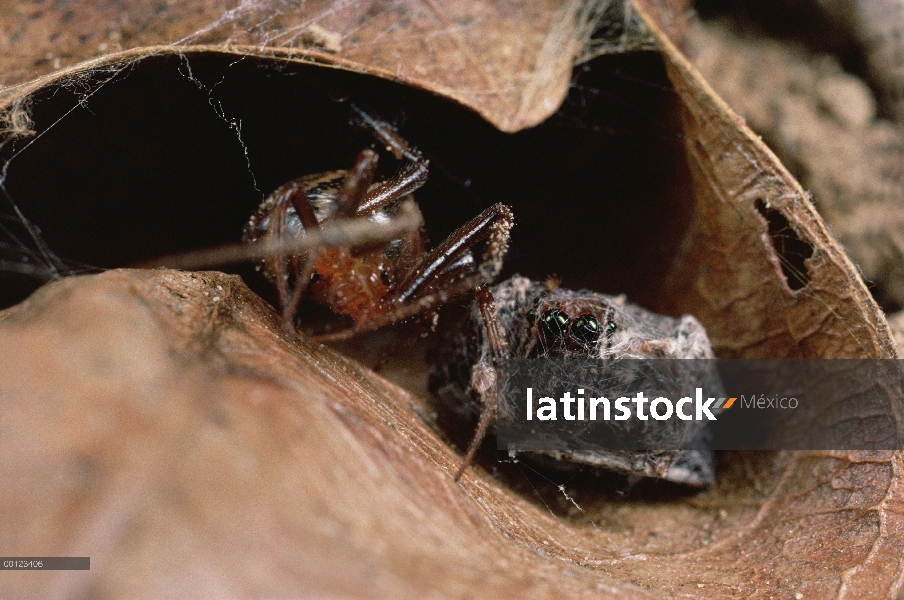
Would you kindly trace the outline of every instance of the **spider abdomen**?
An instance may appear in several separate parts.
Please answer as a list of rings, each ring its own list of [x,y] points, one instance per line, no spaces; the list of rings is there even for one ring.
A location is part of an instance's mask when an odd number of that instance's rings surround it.
[[[316,276],[309,287],[314,300],[328,306],[336,313],[346,315],[358,322],[366,318],[375,310],[381,310],[383,298],[388,294],[394,281],[393,268],[382,249],[378,249],[355,255],[346,248],[338,247],[322,249],[315,262],[314,271]]]

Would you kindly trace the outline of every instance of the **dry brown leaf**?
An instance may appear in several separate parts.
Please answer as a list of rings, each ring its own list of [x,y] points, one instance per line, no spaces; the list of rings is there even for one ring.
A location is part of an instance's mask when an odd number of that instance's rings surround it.
[[[51,283],[25,303],[0,314],[0,363],[3,367],[0,467],[4,482],[0,511],[0,541],[5,553],[91,555],[93,571],[49,574],[3,573],[0,595],[38,597],[221,596],[452,597],[839,597],[890,597],[902,586],[902,456],[891,452],[735,453],[722,457],[716,486],[693,496],[625,498],[593,482],[563,487],[587,513],[573,517],[562,494],[548,507],[476,468],[457,485],[450,479],[459,457],[424,419],[424,401],[327,348],[287,342],[271,309],[232,276],[161,271],[115,271]],[[721,357],[893,358],[887,325],[846,257],[828,234],[803,191],[762,143],[720,102],[656,25],[659,13],[638,2],[657,38],[681,112],[686,166],[673,169],[654,205],[678,207],[658,214],[656,234],[675,229],[667,277],[643,243],[623,252],[646,304],[695,314],[705,323]],[[563,179],[559,208],[584,207],[561,222],[564,232],[596,213],[597,192]],[[523,231],[548,223],[549,208],[513,194]],[[522,251],[545,269],[544,257],[594,256],[577,243],[559,249],[538,243]],[[813,250],[805,261],[770,237],[768,221],[786,220],[784,235]],[[618,171],[617,155],[590,147],[583,129],[570,138],[584,153]],[[515,139],[533,154],[555,141],[543,127]],[[473,154],[502,139],[469,124]],[[68,140],[39,118],[42,142]],[[650,206],[619,197],[639,223]],[[564,275],[576,278],[594,262],[571,260]],[[667,163],[676,146],[664,144],[649,156]],[[451,108],[440,106],[441,117],[460,124]],[[661,176],[652,161],[644,169]]]
[[[425,595],[554,598],[610,597],[657,598],[667,594],[706,597],[831,597],[884,597],[900,579],[901,457],[888,452],[755,454],[731,457],[715,488],[680,502],[609,502],[593,527],[560,518],[474,471],[458,485],[451,480],[460,459],[419,416],[421,403],[408,393],[324,347],[288,342],[273,311],[232,275],[162,271],[113,271],[55,282],[4,315],[0,329],[0,365],[4,365],[3,402],[0,518],[0,541],[8,554],[89,555],[91,572],[4,572],[0,585],[3,597],[292,597],[419,598]]]
[[[1,0],[0,14],[13,17],[0,20],[0,46],[8,49],[0,55],[0,91],[0,111],[38,88],[65,84],[87,71],[117,69],[152,55],[208,51],[330,65],[369,73],[429,90],[467,105],[503,130],[512,131],[535,125],[553,113],[566,95],[573,65],[612,45],[629,49],[645,43],[624,0],[598,2],[577,0],[535,2],[511,0],[445,3],[434,0],[344,1],[247,0],[236,3],[176,0],[166,3],[138,0],[112,4],[91,2],[48,4],[40,1]],[[688,0],[659,0],[660,9],[677,35]],[[5,127],[18,132],[27,128],[20,113],[12,113],[19,120]],[[615,39],[607,44],[596,35],[602,24]],[[621,31],[613,19],[621,19],[630,24]]]

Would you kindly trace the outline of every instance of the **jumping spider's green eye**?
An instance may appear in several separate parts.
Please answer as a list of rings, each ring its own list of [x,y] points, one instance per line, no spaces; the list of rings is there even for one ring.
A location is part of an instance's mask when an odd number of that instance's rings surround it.
[[[537,318],[537,313],[535,310],[531,309],[531,310],[527,311],[526,316],[528,323],[532,325],[536,322]]]
[[[610,339],[617,329],[617,326],[615,322],[611,320],[609,320],[606,325],[606,337]]]
[[[586,345],[593,344],[599,339],[601,331],[600,323],[596,317],[590,314],[584,314],[576,318],[573,322],[571,328],[571,334],[580,342]]]
[[[542,335],[546,338],[551,340],[564,338],[568,328],[568,316],[563,312],[556,309],[548,309],[541,314],[540,321],[540,330]]]

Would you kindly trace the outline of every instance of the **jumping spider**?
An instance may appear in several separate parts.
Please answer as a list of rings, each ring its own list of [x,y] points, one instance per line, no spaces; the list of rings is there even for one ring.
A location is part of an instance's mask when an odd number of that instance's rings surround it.
[[[496,203],[465,224],[432,250],[426,251],[424,234],[417,226],[388,241],[365,238],[354,247],[345,245],[318,245],[299,252],[278,254],[263,259],[262,270],[277,286],[285,328],[294,334],[294,320],[300,300],[305,296],[354,321],[348,328],[315,336],[321,340],[339,340],[433,311],[451,298],[472,292],[478,285],[492,281],[501,269],[514,219],[508,206]],[[387,124],[352,105],[359,123],[370,129],[380,143],[406,164],[393,176],[384,180],[375,179],[378,156],[373,150],[363,149],[351,170],[328,172],[305,176],[281,186],[263,202],[244,228],[244,241],[252,243],[279,241],[287,237],[299,239],[345,220],[364,220],[376,224],[385,223],[405,210],[421,215],[411,194],[427,181],[428,162]],[[472,254],[476,243],[487,241],[479,264]]]
[[[477,429],[454,479],[459,479],[468,466],[496,415],[497,361],[508,359],[654,359],[658,358],[711,359],[714,355],[704,328],[693,316],[685,315],[678,319],[656,314],[626,302],[623,296],[614,297],[585,290],[575,291],[559,288],[557,282],[542,284],[516,275],[492,288],[483,286],[478,290],[472,309],[460,326],[438,342],[432,352],[431,389],[447,411],[469,420],[479,416]],[[634,475],[655,477],[697,486],[710,484],[714,476],[712,453],[704,448],[699,450],[655,451],[632,451],[599,449],[569,452],[545,452],[558,462],[585,464]],[[708,433],[699,422],[672,420],[665,430],[657,429],[655,435],[667,434],[671,439],[702,441]],[[707,366],[700,371],[690,371],[693,378],[701,375],[709,389],[718,390],[722,385]],[[677,377],[686,377],[683,369]]]

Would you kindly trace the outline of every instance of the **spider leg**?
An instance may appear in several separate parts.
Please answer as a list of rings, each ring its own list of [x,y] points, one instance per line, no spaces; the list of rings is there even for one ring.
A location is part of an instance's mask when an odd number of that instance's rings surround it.
[[[497,317],[495,300],[489,289],[484,284],[475,293],[483,323],[484,334],[490,348],[491,356],[483,359],[472,368],[472,385],[479,393],[483,406],[477,428],[460,467],[454,476],[454,480],[458,481],[471,462],[484,437],[489,426],[496,416],[497,374],[494,361],[507,358],[507,344]]]
[[[303,291],[304,282],[310,279],[313,261],[312,250],[302,254],[288,255],[284,252],[277,253],[270,261],[271,272],[277,273],[276,284],[282,312],[284,330],[291,335],[295,335],[293,318]],[[290,235],[288,223],[288,209],[290,205],[294,208],[303,227],[307,230],[319,229],[319,225],[303,188],[293,181],[285,186],[277,198],[272,212],[273,226],[268,231],[265,238],[280,239]],[[294,289],[289,292],[291,273],[296,273]]]
[[[484,260],[479,269],[480,277],[486,281],[493,279],[501,269],[503,259],[508,246],[509,232],[514,223],[514,218],[510,209],[502,204],[495,204],[457,230],[424,257],[409,271],[392,300],[397,306],[422,295],[437,287],[437,281],[443,273],[449,274],[449,268],[458,264],[476,243],[484,239],[488,239],[487,247],[484,253]]]
[[[355,113],[358,124],[369,129],[378,140],[386,146],[387,150],[393,153],[396,158],[400,160],[404,158],[413,163],[423,162],[423,159],[419,151],[414,148],[395,131],[393,127],[386,122],[378,118],[371,115],[354,104],[351,104],[351,108]]]
[[[349,170],[344,182],[338,191],[336,200],[337,208],[334,217],[350,217],[360,213],[360,207],[367,197],[368,191],[374,177],[379,158],[377,154],[371,150],[365,148],[358,156],[353,167]]]
[[[409,163],[392,177],[386,180],[367,193],[357,209],[357,215],[363,215],[373,213],[393,201],[420,188],[428,180],[428,161],[421,160],[417,162]]]
[[[405,159],[409,162],[397,173],[367,193],[364,199],[357,208],[357,215],[371,214],[393,201],[420,188],[428,180],[428,161],[387,123],[352,104],[351,108],[355,113],[358,124],[370,130],[376,139],[399,160]]]

